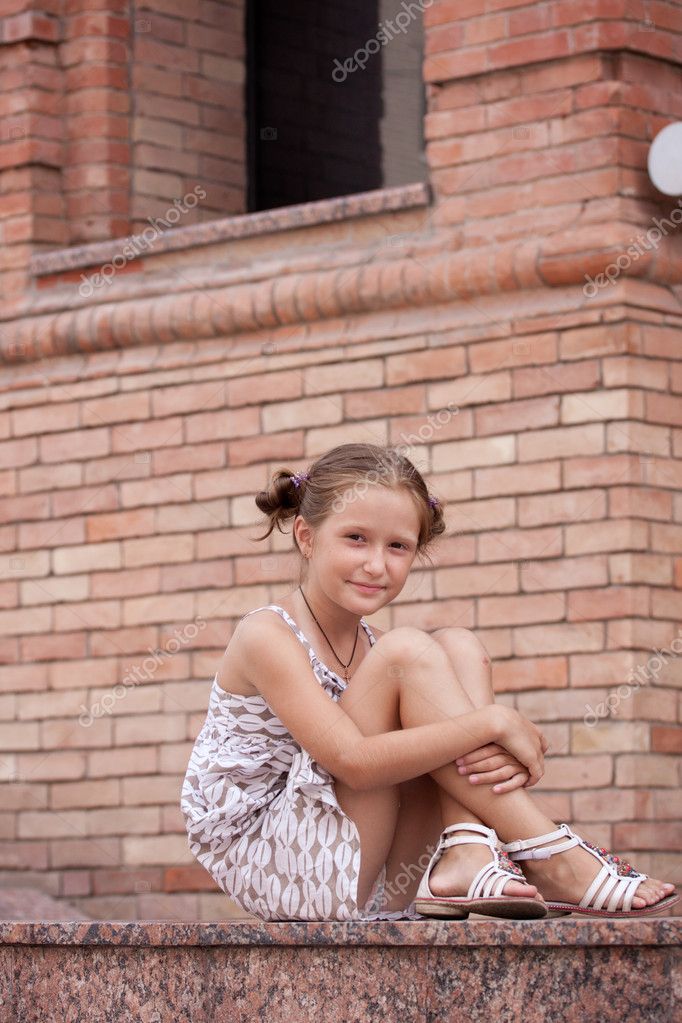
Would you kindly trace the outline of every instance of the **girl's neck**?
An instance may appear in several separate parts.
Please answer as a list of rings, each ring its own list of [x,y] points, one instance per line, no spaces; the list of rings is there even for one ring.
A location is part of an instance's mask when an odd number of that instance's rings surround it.
[[[311,621],[317,630],[320,626],[327,638],[342,657],[349,658],[362,616],[353,613],[340,608],[336,605],[330,607],[326,605],[323,599],[318,600],[309,592],[309,588],[305,583],[294,591],[290,598],[297,611],[297,621],[302,617]],[[314,618],[310,613],[314,611]],[[314,621],[316,617],[319,625]],[[305,593],[305,601],[302,594]]]

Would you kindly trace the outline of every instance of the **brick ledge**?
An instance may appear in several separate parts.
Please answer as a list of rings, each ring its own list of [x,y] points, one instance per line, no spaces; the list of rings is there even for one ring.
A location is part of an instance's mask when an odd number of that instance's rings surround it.
[[[239,284],[147,297],[133,297],[95,305],[83,303],[80,307],[7,321],[0,331],[0,362],[19,363],[61,355],[220,338],[391,309],[440,305],[502,292],[547,287],[581,286],[585,273],[596,274],[623,248],[631,226],[618,223],[560,232],[548,237],[429,255],[376,259],[376,251],[356,266],[286,274]],[[682,240],[670,239],[668,245],[646,255],[626,275],[670,286],[682,282]],[[597,305],[609,301],[608,289],[593,300]]]

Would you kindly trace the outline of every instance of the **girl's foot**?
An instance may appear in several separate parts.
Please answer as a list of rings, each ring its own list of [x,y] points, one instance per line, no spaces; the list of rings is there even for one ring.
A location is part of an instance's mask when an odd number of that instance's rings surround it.
[[[557,902],[578,905],[602,867],[595,857],[579,845],[575,846],[544,860],[525,859],[519,863],[528,879],[541,890],[547,902]],[[649,877],[639,885],[631,907],[634,911],[652,905],[675,892],[675,885]],[[557,838],[534,847],[535,849],[550,848],[557,845]],[[622,909],[625,893],[618,900],[615,909]],[[592,902],[599,896],[602,885],[593,897]],[[624,871],[622,876],[629,875]]]
[[[446,848],[432,870],[429,879],[429,885],[434,895],[455,896],[466,896],[473,880],[481,868],[492,861],[491,851],[480,844],[462,844]],[[519,896],[529,898],[536,898],[541,904],[545,901],[535,885],[526,881],[520,877],[518,881],[510,879],[504,886],[500,894],[508,896]],[[504,866],[509,867],[510,863],[503,853],[499,855]]]

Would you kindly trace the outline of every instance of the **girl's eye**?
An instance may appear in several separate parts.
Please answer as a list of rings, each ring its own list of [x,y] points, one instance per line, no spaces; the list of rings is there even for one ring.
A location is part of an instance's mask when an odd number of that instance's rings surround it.
[[[396,542],[399,546],[405,550],[408,550],[408,546],[400,542],[396,541]],[[363,536],[360,534],[347,534],[348,538],[353,538]]]

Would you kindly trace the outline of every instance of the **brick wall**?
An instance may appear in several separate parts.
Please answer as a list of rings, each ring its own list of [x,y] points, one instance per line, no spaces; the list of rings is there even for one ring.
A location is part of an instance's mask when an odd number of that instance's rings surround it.
[[[262,546],[249,540],[261,530],[252,495],[282,462],[301,469],[328,447],[353,439],[408,444],[444,505],[449,526],[430,567],[416,571],[399,599],[376,618],[378,627],[463,625],[477,631],[491,653],[498,696],[541,724],[551,743],[544,779],[530,794],[554,820],[567,820],[655,876],[679,882],[682,663],[674,650],[682,608],[682,377],[680,357],[680,243],[674,228],[594,293],[584,286],[674,206],[645,175],[648,143],[662,125],[679,118],[678,4],[550,4],[436,3],[426,10],[427,156],[434,201],[427,209],[361,213],[349,198],[345,222],[300,221],[262,236],[208,241],[140,259],[93,299],[78,299],[72,270],[28,282],[21,317],[2,322],[3,371],[0,398],[0,633],[3,800],[0,884],[33,883],[105,917],[223,918],[232,908],[190,856],[177,800],[191,745],[204,719],[210,681],[239,616],[288,592],[297,574],[289,536],[275,532]],[[5,169],[2,180],[32,201],[53,172],[44,165]]]

